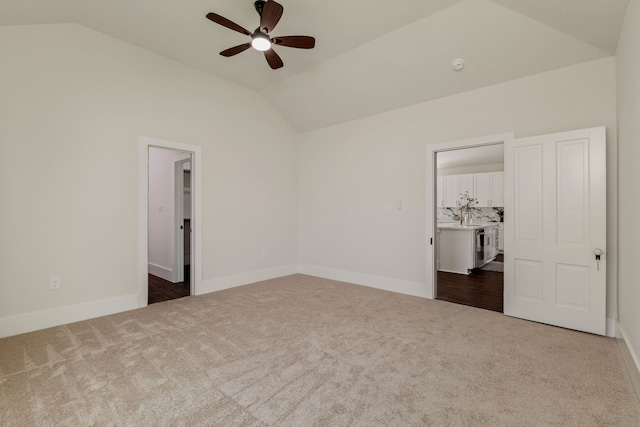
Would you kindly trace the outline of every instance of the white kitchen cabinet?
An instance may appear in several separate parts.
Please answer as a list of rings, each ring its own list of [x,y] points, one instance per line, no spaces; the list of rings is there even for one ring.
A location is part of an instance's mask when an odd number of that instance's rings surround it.
[[[475,237],[474,230],[440,229],[438,242],[439,262],[438,269],[441,271],[463,274],[468,274],[474,268],[475,258],[475,244],[474,239]]]
[[[443,199],[445,207],[456,207],[459,196],[460,179],[458,175],[452,175],[448,176],[443,176]]]
[[[491,173],[478,173],[474,175],[474,192],[475,196],[478,201],[478,207],[489,207],[493,205],[491,204],[492,198],[492,184]]]
[[[488,172],[486,173],[438,176],[437,180],[437,207],[457,207],[460,199],[461,195],[468,191],[470,196],[478,199],[478,203],[476,207],[504,207],[504,172]]]
[[[498,249],[500,253],[504,253],[504,223],[500,223],[498,227]]]
[[[499,247],[499,226],[489,226],[484,228],[485,249],[484,254],[485,260],[493,259],[498,255]]]
[[[504,172],[491,172],[491,183],[492,205],[494,207],[504,207]]]
[[[438,224],[436,244],[436,268],[440,271],[463,274],[470,274],[473,269],[481,267],[494,259],[498,253],[498,225],[494,224],[470,226],[453,223]]]
[[[503,185],[504,183],[503,172],[474,173],[474,190],[475,196],[478,200],[478,207],[504,207],[504,192]]]
[[[439,204],[439,206],[448,207],[457,207],[462,194],[468,191],[471,197],[474,197],[474,183],[473,174],[464,174],[462,175],[452,175],[442,176],[442,192],[443,196],[442,198],[443,204]],[[440,196],[437,197],[440,201]]]
[[[468,192],[471,197],[474,197],[474,174],[462,174],[464,175],[459,175],[460,179],[458,197],[460,200],[460,195],[465,194],[463,193]]]

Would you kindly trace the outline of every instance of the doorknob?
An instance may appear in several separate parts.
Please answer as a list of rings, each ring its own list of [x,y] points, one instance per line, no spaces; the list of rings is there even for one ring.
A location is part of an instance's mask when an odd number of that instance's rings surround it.
[[[595,250],[594,248],[595,259],[597,263],[597,269],[599,272],[599,265],[601,257],[601,256],[603,252],[601,249],[597,248]]]

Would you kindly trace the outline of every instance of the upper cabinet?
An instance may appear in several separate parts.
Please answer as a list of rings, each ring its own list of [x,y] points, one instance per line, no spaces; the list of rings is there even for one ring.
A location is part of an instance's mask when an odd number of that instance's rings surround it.
[[[474,174],[452,175],[441,176],[437,178],[437,207],[457,207],[461,195],[468,191],[470,195],[478,200],[477,207],[504,207],[503,172],[489,172]]]
[[[474,175],[474,190],[475,198],[479,201],[477,206],[482,207],[487,206],[491,206],[492,194],[491,173],[479,173]]]
[[[491,172],[492,203],[492,207],[504,207],[504,172]]]
[[[458,175],[460,178],[460,182],[459,191],[456,199],[460,199],[460,195],[468,192],[473,198],[474,190],[474,174],[466,174],[462,175]]]
[[[487,173],[482,173],[474,174],[474,192],[475,196],[478,201],[478,207],[504,207],[504,192],[503,185],[504,181],[504,172],[489,172]]]
[[[450,175],[438,177],[438,195],[439,207],[456,207],[460,198],[460,195],[468,191],[470,195],[474,194],[474,174],[465,174],[463,175]]]
[[[459,175],[443,176],[443,195],[444,207],[455,207],[459,196],[460,180]]]

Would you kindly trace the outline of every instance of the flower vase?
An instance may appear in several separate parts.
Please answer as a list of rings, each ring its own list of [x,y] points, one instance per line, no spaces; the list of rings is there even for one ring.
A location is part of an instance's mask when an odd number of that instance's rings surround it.
[[[472,215],[471,211],[465,211],[463,215],[463,221],[465,225],[470,225],[472,222]]]

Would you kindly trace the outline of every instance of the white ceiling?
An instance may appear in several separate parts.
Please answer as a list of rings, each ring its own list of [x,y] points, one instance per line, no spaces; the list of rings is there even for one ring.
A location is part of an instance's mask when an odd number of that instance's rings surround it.
[[[442,169],[458,167],[486,165],[495,165],[504,163],[504,148],[503,144],[494,144],[492,145],[438,152],[437,155],[437,168]]]
[[[261,53],[251,50],[230,58],[221,57],[218,52],[247,41],[247,37],[211,22],[204,15],[215,12],[252,31],[260,22],[251,0],[106,0],[0,0],[0,25],[15,25],[53,23],[78,23],[259,92],[299,131],[306,131],[474,89],[615,54],[617,42],[628,0],[324,0],[320,1],[278,0],[285,8],[283,18],[271,35],[313,35],[317,40],[315,50],[304,50],[276,47],[285,64],[283,69],[272,71]],[[450,64],[456,57],[466,60],[466,69],[454,73]]]

